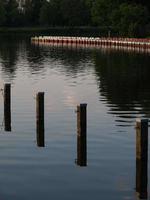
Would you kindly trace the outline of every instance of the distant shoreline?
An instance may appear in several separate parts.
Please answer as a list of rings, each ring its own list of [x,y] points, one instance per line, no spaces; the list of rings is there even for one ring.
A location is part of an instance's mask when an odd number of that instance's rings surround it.
[[[44,34],[59,35],[66,35],[72,36],[70,35],[77,36],[107,36],[109,32],[110,35],[110,32],[113,33],[113,37],[115,33],[116,32],[109,29],[107,28],[109,27],[92,27],[88,26],[90,27],[10,27],[1,27],[0,30],[0,34],[7,33],[19,33],[23,34],[27,33],[42,34],[42,33]]]

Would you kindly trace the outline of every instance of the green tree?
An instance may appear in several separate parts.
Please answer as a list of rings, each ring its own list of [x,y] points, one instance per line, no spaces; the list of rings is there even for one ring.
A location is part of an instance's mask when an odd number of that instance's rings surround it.
[[[24,5],[23,8],[24,21],[24,25],[26,26],[30,26],[32,23],[32,4],[31,0],[26,0]]]
[[[51,16],[50,7],[50,3],[46,1],[46,3],[45,1],[41,8],[40,12],[40,16],[39,21],[42,26],[46,26],[50,25],[50,14]]]
[[[40,11],[42,6],[45,1],[46,0],[32,0],[31,3],[31,16],[32,14],[31,19],[31,24],[34,25],[39,25]]]
[[[6,12],[5,7],[3,1],[4,0],[0,0],[0,26],[4,25],[4,24],[6,20]]]
[[[16,0],[8,0],[6,4],[6,25],[9,26],[15,26],[17,25],[20,14],[18,8],[18,2],[17,4]]]
[[[148,23],[149,16],[147,8],[143,6],[136,4],[130,4],[124,3],[120,5],[118,9],[112,11],[111,17],[112,23],[112,25],[116,27],[119,33],[119,35],[124,35],[132,37],[139,36],[143,36],[145,28]]]
[[[60,7],[61,5],[61,0],[52,0],[49,2],[45,1],[43,4],[43,5],[40,11],[40,23],[41,25],[58,26],[62,26],[63,24],[63,18]]]
[[[91,12],[92,17],[92,21],[95,25],[102,26],[110,26],[110,14],[112,11],[112,7],[113,5],[111,0],[95,0],[92,7]]]
[[[77,0],[79,1],[73,0],[65,0],[61,1],[61,11],[64,18],[65,25],[73,26],[77,26],[86,25],[88,24],[90,16],[89,18],[89,15],[88,8],[85,2],[85,0]]]

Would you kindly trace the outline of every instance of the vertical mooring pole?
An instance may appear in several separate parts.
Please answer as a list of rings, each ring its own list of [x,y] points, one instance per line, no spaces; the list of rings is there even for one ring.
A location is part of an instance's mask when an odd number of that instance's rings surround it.
[[[137,119],[136,122],[136,191],[141,199],[147,199],[147,193],[148,175],[148,120],[146,119]]]
[[[37,146],[42,147],[46,146],[45,145],[44,136],[44,92],[39,92],[38,94],[37,92],[36,99],[36,124],[37,140]]]
[[[4,84],[4,125],[5,131],[11,131],[11,84],[6,83],[8,84]]]
[[[77,162],[76,160],[77,164],[77,165],[82,166],[87,166],[87,113],[86,108],[87,110],[87,104],[81,104],[77,106]]]

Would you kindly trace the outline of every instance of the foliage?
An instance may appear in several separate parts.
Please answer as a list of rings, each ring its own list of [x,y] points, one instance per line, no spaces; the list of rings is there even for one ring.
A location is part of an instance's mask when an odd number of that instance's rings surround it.
[[[39,20],[41,8],[43,4],[45,1],[46,0],[32,0],[31,3],[31,19],[30,23],[33,25],[39,25]]]
[[[6,20],[6,13],[5,6],[3,2],[3,0],[0,0],[0,26],[4,25],[4,24]]]
[[[72,26],[78,26],[87,25],[89,20],[88,12],[88,8],[86,6],[85,1],[81,0],[76,1],[76,0],[65,0],[61,1],[61,12],[63,15],[65,25]]]
[[[40,23],[41,25],[56,26],[61,26],[63,23],[63,15],[62,17],[60,8],[61,2],[61,0],[52,0],[49,2],[45,1],[43,4],[42,9],[41,7],[40,18]]]
[[[148,18],[149,18],[148,14],[148,10],[144,7],[140,5],[134,4],[132,4],[122,3],[117,10],[112,12],[112,21],[113,25],[115,25],[118,30],[120,35],[127,35],[131,37],[139,36],[143,34],[142,31],[147,23],[148,23]]]
[[[31,25],[32,19],[32,2],[30,0],[26,0],[24,5],[23,6],[23,14],[24,18],[23,25],[27,26]]]
[[[109,16],[111,11],[112,3],[110,0],[98,0],[94,2],[92,8],[91,13],[92,11],[92,20],[94,24],[101,26],[108,26],[110,25],[110,21]]]
[[[17,4],[16,0],[8,0],[5,5],[6,13],[6,22],[7,26],[12,26],[10,27],[15,26],[16,26],[18,22],[19,18],[19,17],[18,2]]]
[[[134,37],[138,36],[142,36],[146,35],[147,27],[150,27],[149,19],[150,13],[150,3],[145,0],[142,1],[138,0],[75,0],[25,0],[25,4],[23,4],[21,9],[18,9],[18,0],[0,0],[0,26],[11,27],[19,27],[17,26],[25,27],[36,26],[55,27],[62,26],[60,27],[68,26],[72,27],[83,26],[96,26],[110,30],[115,30],[118,35]]]

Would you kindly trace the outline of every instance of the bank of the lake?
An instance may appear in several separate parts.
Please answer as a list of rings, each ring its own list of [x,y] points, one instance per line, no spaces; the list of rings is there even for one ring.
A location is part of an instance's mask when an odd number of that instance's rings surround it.
[[[111,34],[114,36],[117,35],[115,30],[112,29],[114,28],[102,27],[89,27],[91,26],[83,27],[71,27],[67,26],[69,27],[64,26],[66,27],[1,27],[0,30],[0,34],[3,33],[19,33],[24,34],[28,33],[33,34],[31,33],[38,34],[44,34],[46,33],[50,35],[61,35],[78,36],[107,36]]]

